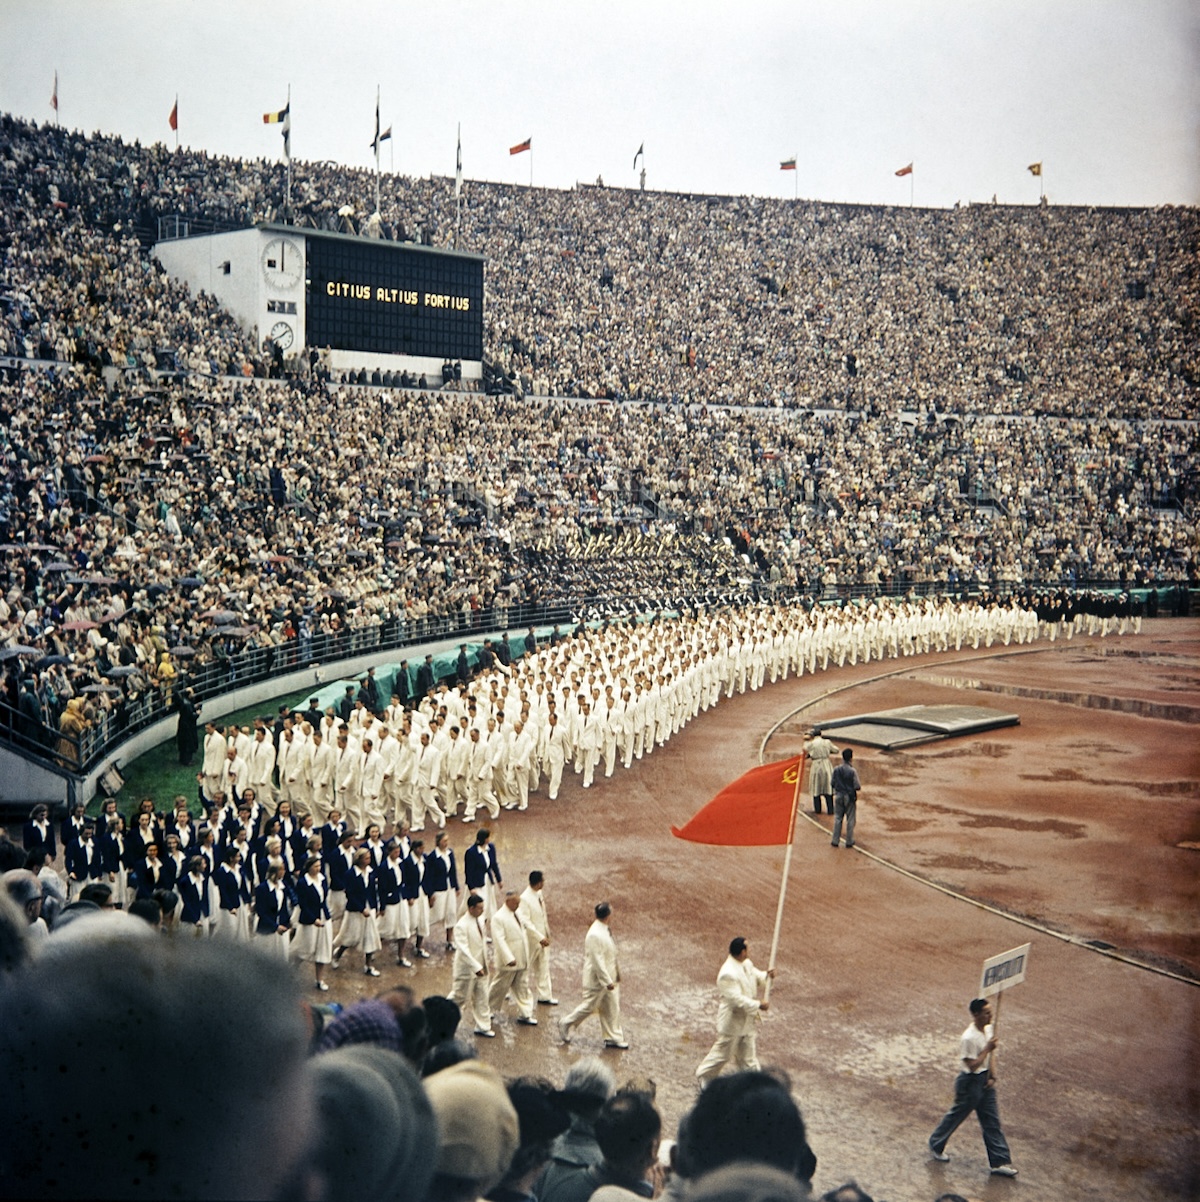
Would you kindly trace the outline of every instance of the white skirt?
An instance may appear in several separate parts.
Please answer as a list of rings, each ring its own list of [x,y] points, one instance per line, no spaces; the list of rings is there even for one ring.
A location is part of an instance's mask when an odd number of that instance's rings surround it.
[[[417,898],[408,908],[408,935],[424,937],[428,936],[430,927],[428,901],[425,895],[422,891]]]
[[[408,927],[407,916],[408,906],[405,901],[385,906],[379,925],[379,937],[384,941],[406,939],[410,933]]]
[[[377,920],[374,916],[368,917],[361,912],[347,910],[333,944],[340,948],[360,948],[365,955],[376,953],[382,946]]]
[[[428,909],[428,923],[431,928],[446,928],[454,926],[455,918],[452,902],[454,896],[451,890],[447,890],[436,892],[426,898]]]
[[[327,920],[323,925],[311,924],[301,924],[297,927],[291,950],[294,958],[308,963],[327,964],[331,962],[333,941],[331,922]]]
[[[267,954],[280,959],[287,960],[289,951],[289,935],[285,933],[260,934],[256,932],[253,945]]]
[[[213,937],[227,941],[246,942],[250,935],[250,921],[249,907],[243,904],[236,912],[218,908],[213,923]]]

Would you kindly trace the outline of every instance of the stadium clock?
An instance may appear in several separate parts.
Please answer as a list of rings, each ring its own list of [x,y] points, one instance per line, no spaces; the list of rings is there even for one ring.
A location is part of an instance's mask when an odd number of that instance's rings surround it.
[[[287,351],[293,343],[294,335],[292,328],[288,323],[280,321],[275,323],[270,329],[270,339],[283,351]]]
[[[304,265],[302,249],[298,244],[287,238],[273,238],[265,244],[262,257],[262,268],[264,277],[269,285],[284,290],[291,290],[302,280]]]

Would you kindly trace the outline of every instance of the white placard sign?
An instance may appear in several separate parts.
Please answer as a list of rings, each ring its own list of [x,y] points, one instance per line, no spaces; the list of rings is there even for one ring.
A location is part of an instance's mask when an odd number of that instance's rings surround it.
[[[987,997],[998,993],[1022,982],[1025,978],[1031,944],[1026,944],[985,960],[983,965],[978,996]]]

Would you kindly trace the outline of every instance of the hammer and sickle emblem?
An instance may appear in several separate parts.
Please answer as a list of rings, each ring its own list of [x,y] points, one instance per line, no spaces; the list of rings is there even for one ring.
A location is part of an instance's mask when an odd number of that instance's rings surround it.
[[[797,784],[799,777],[799,765],[797,764],[785,770],[782,779],[783,783],[790,784]]]

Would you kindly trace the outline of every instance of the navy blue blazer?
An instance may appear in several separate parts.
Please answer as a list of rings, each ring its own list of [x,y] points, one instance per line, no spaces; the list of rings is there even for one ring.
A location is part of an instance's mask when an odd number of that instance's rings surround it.
[[[64,850],[69,848],[71,844],[82,837],[85,822],[91,822],[95,825],[94,820],[89,818],[81,818],[77,819],[69,815],[60,823],[59,840]]]
[[[220,864],[213,874],[213,881],[217,888],[219,909],[229,911],[237,909],[250,901],[250,887],[244,866],[240,880],[227,864]]]
[[[443,892],[450,888],[457,890],[459,886],[455,856],[452,849],[447,849],[448,864],[436,850],[424,854],[424,875],[422,883],[423,890],[428,897],[437,892]]]
[[[322,853],[327,863],[337,854],[341,838],[348,828],[348,824],[344,820],[336,824],[326,823],[318,830],[322,840]]]
[[[403,895],[402,888],[405,860],[401,859],[395,862],[396,866],[399,870],[399,880],[392,861],[388,859],[376,870],[379,897],[381,906],[396,905],[401,901]]]
[[[123,865],[121,853],[115,836],[105,833],[96,840],[100,848],[104,871],[108,873],[117,873]],[[128,856],[128,836],[124,835],[127,862]]]
[[[163,855],[162,860],[164,869],[160,886],[163,890],[175,890],[180,877],[186,874],[188,858],[185,854],[179,864],[169,855]]]
[[[320,918],[330,920],[330,914],[327,897],[323,901],[320,891],[306,874],[300,878],[296,886],[299,911],[299,924],[304,925],[312,925]]]
[[[345,890],[348,877],[353,874],[353,868],[351,864],[347,864],[345,856],[339,847],[330,858],[328,862],[328,872],[332,890]]]
[[[291,905],[286,888],[282,888],[278,897],[270,883],[265,881],[255,889],[254,898],[257,933],[265,935],[276,934],[280,926],[290,926],[291,916]]]
[[[44,833],[38,829],[32,821],[27,821],[23,828],[23,847],[26,852],[30,851],[39,846],[44,847],[51,858],[57,857],[57,844],[53,823],[47,819]]]
[[[190,873],[185,873],[177,882],[176,891],[179,895],[181,904],[180,921],[187,923],[198,923],[209,916],[207,881],[203,882],[197,890]]]
[[[377,875],[373,873],[368,880],[364,880],[361,874],[356,870],[349,873],[345,881],[346,911],[363,912],[367,909],[378,909],[379,892]]]
[[[464,866],[465,882],[468,889],[475,890],[483,888],[485,883],[500,884],[501,878],[495,846],[489,843],[486,847],[486,853],[477,845],[468,848],[464,855]]]
[[[421,894],[421,867],[415,856],[411,853],[402,860],[402,876],[401,895],[406,900],[414,900]]]
[[[164,882],[167,875],[166,862],[159,858],[156,872],[144,857],[140,861],[131,867],[131,874],[136,884],[136,895],[138,899],[150,898],[157,889],[170,887]]]
[[[80,882],[97,879],[105,873],[103,857],[99,844],[93,839],[91,847],[91,861],[89,865],[86,851],[82,840],[76,840],[66,846],[65,865],[68,877]]]

